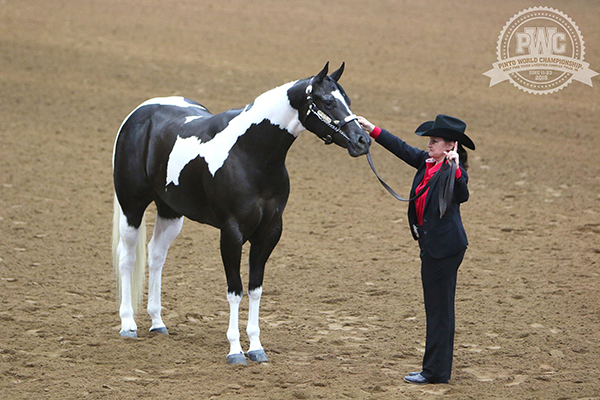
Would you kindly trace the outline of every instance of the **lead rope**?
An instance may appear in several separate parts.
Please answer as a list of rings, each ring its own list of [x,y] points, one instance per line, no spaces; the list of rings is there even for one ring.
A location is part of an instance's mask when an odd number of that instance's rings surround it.
[[[369,164],[374,174],[385,189],[395,198],[400,201],[408,202],[413,201],[422,196],[441,173],[442,167],[432,176],[426,185],[422,188],[420,192],[416,194],[412,198],[406,199],[397,194],[386,182],[381,179],[377,172],[373,163],[370,151],[366,155]],[[454,183],[452,181],[443,192],[440,192],[440,218],[444,215],[448,203],[451,202]],[[455,174],[456,168],[455,163],[450,163],[455,165],[451,167],[451,171]],[[442,162],[446,163],[446,159]]]
[[[373,172],[379,181],[386,190],[395,198],[400,201],[409,202],[415,200],[424,194],[430,186],[433,180],[433,176],[427,183],[422,189],[422,190],[413,197],[408,199],[403,198],[398,194],[384,181],[380,177],[377,172],[373,163],[370,151],[369,151],[366,156],[369,164]]]

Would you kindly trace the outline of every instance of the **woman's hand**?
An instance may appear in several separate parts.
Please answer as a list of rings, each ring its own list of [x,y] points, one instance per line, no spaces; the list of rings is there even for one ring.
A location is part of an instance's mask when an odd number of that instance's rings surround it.
[[[453,161],[458,165],[459,165],[459,156],[457,152],[458,143],[456,140],[455,143],[453,150],[447,151],[444,152],[444,153],[448,159],[448,160]]]
[[[357,116],[357,120],[358,122],[365,131],[370,134],[376,126],[372,124],[372,123],[365,118],[361,116]]]

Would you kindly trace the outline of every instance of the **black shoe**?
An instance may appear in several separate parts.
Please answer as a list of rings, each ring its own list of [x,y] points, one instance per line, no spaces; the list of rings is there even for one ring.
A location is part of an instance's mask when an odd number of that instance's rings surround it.
[[[430,383],[427,379],[422,376],[421,373],[418,373],[414,375],[409,375],[404,377],[404,381],[414,384],[425,384]]]
[[[419,371],[421,372],[409,372],[408,375],[411,376],[415,376],[420,374],[424,371]]]

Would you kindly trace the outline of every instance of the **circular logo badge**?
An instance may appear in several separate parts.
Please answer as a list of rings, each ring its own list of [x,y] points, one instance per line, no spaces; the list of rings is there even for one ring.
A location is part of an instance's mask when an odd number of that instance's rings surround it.
[[[573,79],[593,87],[591,78],[599,74],[589,69],[589,63],[584,62],[584,42],[580,31],[576,24],[566,15],[556,9],[545,7],[533,7],[522,11],[511,18],[503,28],[499,37],[497,48],[498,61],[493,64],[493,69],[483,74],[491,78],[490,86],[508,80],[516,87],[526,92],[534,94],[549,94],[557,91],[567,86]]]

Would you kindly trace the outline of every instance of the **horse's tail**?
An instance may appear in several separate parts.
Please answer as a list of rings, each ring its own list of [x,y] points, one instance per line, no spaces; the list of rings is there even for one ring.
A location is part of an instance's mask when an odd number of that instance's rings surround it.
[[[136,253],[134,269],[131,279],[131,284],[132,306],[135,313],[142,300],[145,275],[146,255],[146,220],[144,214],[139,229],[139,234],[136,249]],[[119,262],[120,223],[121,215],[121,208],[115,193],[114,198],[112,250],[113,264],[116,278],[117,290],[117,305],[119,308],[121,301],[121,280]]]

